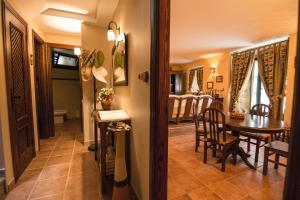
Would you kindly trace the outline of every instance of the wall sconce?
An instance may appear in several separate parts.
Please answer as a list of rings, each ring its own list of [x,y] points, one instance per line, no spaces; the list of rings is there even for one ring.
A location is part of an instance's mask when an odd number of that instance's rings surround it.
[[[74,53],[76,56],[80,56],[81,54],[81,49],[79,47],[75,47],[77,48],[74,48]]]
[[[216,73],[216,68],[215,67],[211,67],[210,70],[210,74],[215,75]]]
[[[121,42],[125,41],[125,37],[124,33],[121,33],[120,31],[120,27],[118,27],[117,23],[115,21],[111,21],[108,26],[107,35],[107,40],[110,41],[114,41]],[[113,28],[114,25],[114,30]]]

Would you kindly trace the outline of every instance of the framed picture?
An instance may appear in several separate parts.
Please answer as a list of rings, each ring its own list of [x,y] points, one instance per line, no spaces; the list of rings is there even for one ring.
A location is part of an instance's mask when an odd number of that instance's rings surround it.
[[[222,83],[223,81],[223,76],[216,76],[216,82],[218,83]]]
[[[213,89],[213,86],[214,82],[207,82],[207,89]]]
[[[128,86],[128,57],[127,48],[128,40],[127,42],[127,37],[125,34],[125,41],[123,42],[118,42],[113,48],[112,54],[113,64],[113,85],[116,86]]]

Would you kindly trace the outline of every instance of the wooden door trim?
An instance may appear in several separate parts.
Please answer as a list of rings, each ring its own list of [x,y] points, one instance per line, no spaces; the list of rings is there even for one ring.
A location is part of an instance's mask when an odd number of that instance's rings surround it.
[[[29,83],[28,88],[30,93],[29,96],[29,101],[28,110],[30,110],[29,123],[31,124],[32,138],[31,136],[33,158],[36,155],[34,141],[33,125],[32,102],[32,90],[30,82],[30,65],[28,55],[28,24],[26,22],[13,8],[6,0],[2,0],[1,2],[2,16],[2,23],[3,31],[2,29],[3,39],[3,46],[5,70],[6,86],[7,93],[8,115],[10,120],[9,121],[9,131],[12,155],[13,164],[13,168],[15,181],[18,179],[21,174],[19,174],[17,167],[17,159],[15,155],[17,154],[16,149],[13,144],[16,142],[15,136],[12,132],[15,125],[12,119],[12,113],[13,113],[11,97],[11,92],[9,86],[11,85],[10,81],[8,77],[9,73],[8,68],[5,66],[8,66],[7,53],[6,45],[8,41],[6,39],[6,9],[24,25],[25,29],[25,42],[27,46],[23,47],[26,48],[24,60],[25,58],[25,63],[27,63],[28,69],[27,73]]]
[[[285,200],[296,199],[300,199],[300,170],[299,172],[300,166],[300,148],[299,144],[300,140],[300,119],[298,115],[300,112],[300,104],[299,106],[300,98],[300,35],[299,31],[300,25],[300,5],[298,0],[298,25],[297,42],[297,46],[295,64],[296,69],[295,72],[295,80],[294,87],[292,120],[291,127],[291,135],[289,147],[289,156],[286,174],[283,198]]]
[[[169,58],[170,12],[170,0],[152,0],[151,3],[151,64],[150,71],[151,69],[150,84],[150,107],[151,105],[150,114],[150,179],[149,190],[150,200],[167,200],[167,173],[168,165],[167,167],[168,159],[168,105],[169,83]]]
[[[40,123],[39,119],[40,115],[40,112],[38,103],[42,102],[41,101],[41,97],[39,91],[36,90],[36,85],[40,83],[37,83],[36,81],[38,76],[40,81],[40,74],[37,73],[37,67],[45,67],[46,62],[45,41],[39,36],[40,35],[33,30],[32,31],[32,58],[31,58],[33,63],[34,69],[34,86],[35,84],[34,92],[35,90],[36,113],[37,119],[38,143],[39,149],[40,147]],[[35,44],[36,40],[40,45],[41,51],[40,62],[41,66],[37,66],[36,63],[36,59]],[[42,128],[47,127],[44,129],[49,129],[49,125],[45,119],[42,123],[43,123],[44,127]],[[42,69],[39,69],[39,73],[40,71]],[[43,104],[45,105],[45,101]],[[47,132],[46,130],[43,131]]]

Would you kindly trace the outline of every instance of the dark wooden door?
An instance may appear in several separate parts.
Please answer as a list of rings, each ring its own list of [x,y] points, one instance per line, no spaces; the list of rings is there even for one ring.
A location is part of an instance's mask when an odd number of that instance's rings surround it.
[[[19,177],[35,155],[34,144],[33,124],[32,115],[31,96],[30,81],[29,77],[30,73],[29,68],[27,48],[27,24],[8,7],[4,4],[4,16],[3,20],[4,30],[6,77],[7,86],[10,126],[10,131],[12,151],[13,157],[14,173],[16,180]]]

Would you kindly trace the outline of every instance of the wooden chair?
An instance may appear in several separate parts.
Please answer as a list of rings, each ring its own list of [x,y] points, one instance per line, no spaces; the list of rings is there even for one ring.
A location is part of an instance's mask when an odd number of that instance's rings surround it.
[[[286,164],[280,163],[280,156],[287,158],[288,158],[288,143],[287,143],[280,141],[274,141],[270,143],[265,145],[264,163],[263,166],[263,175],[267,175],[268,167],[268,162],[270,162],[274,163],[274,168],[277,169],[279,165],[286,167]],[[272,160],[268,158],[272,155],[275,154],[275,160]]]
[[[195,151],[196,152],[198,151],[198,147],[200,146],[201,137],[204,137],[204,132],[203,127],[200,126],[199,114],[200,116],[201,114],[197,112],[197,104],[193,104],[193,118],[195,125],[195,134],[196,138]]]
[[[247,143],[247,150],[249,153],[250,149],[250,144],[256,145],[255,146],[255,163],[259,162],[258,161],[259,155],[259,148],[262,147],[269,142],[270,136],[270,134],[253,133],[247,132],[241,132],[240,135],[246,137],[246,139],[245,140],[240,138],[240,140],[248,142]],[[271,115],[271,110],[269,106],[264,104],[257,104],[253,106],[250,112],[250,114],[267,117],[270,117]],[[264,144],[260,144],[263,140]],[[252,142],[252,140],[255,140],[255,142]]]
[[[272,114],[271,110],[269,106],[265,104],[258,104],[254,105],[251,109],[250,114],[261,116],[267,117],[271,117],[272,115]]]
[[[223,111],[223,103],[221,101],[213,100],[211,104],[210,103],[210,108],[215,108]]]
[[[174,123],[178,124],[179,110],[180,106],[180,102],[181,102],[179,97],[174,96],[170,96],[168,100],[168,121],[171,122],[176,122]]]
[[[222,170],[224,173],[225,169],[225,162],[228,155],[233,154],[234,159],[233,163],[236,164],[237,153],[238,147],[238,138],[227,133],[225,129],[225,115],[221,110],[213,108],[208,108],[204,110],[203,114],[204,138],[204,163],[207,163],[207,149],[209,148],[213,150],[213,156],[216,156],[216,152],[218,151],[222,153]]]

